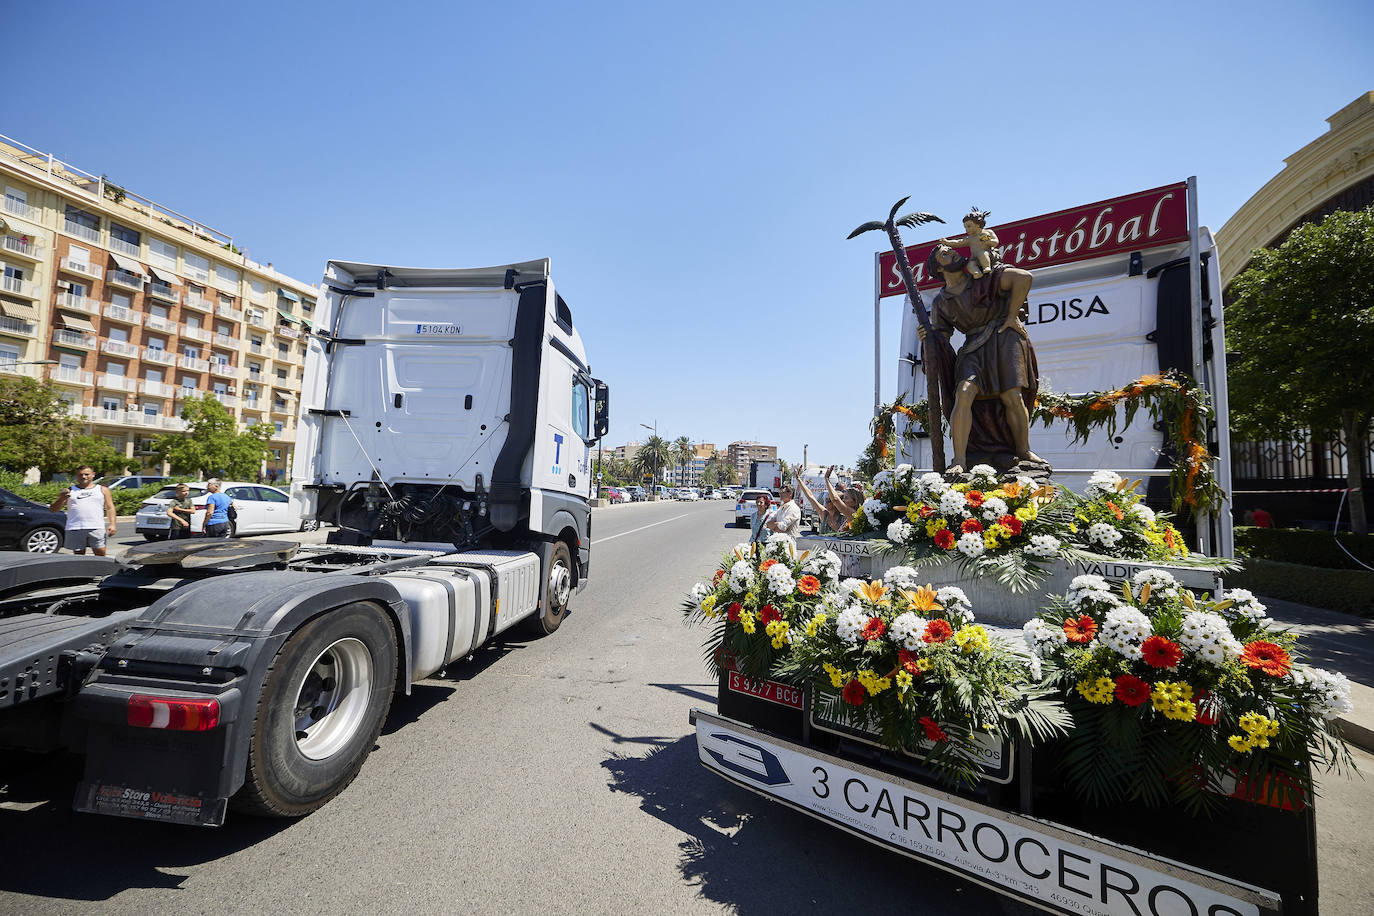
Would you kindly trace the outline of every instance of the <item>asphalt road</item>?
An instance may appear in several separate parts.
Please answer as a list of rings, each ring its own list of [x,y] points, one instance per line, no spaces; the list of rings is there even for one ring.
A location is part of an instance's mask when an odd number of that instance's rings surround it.
[[[745,913],[827,912],[973,914],[1032,912],[975,885],[877,848],[726,783],[699,766],[688,722],[690,707],[714,708],[714,688],[701,664],[702,631],[684,628],[678,607],[681,596],[743,532],[730,526],[732,502],[617,505],[594,513],[593,576],[558,633],[542,640],[502,642],[397,699],[377,747],[353,786],[321,811],[297,822],[234,817],[217,831],[79,815],[69,811],[79,761],[13,756],[0,760],[0,832],[11,855],[0,873],[0,913],[331,913],[368,911],[438,913]],[[1328,779],[1319,817],[1324,913],[1362,913],[1374,893],[1361,838],[1374,809],[1364,782]]]

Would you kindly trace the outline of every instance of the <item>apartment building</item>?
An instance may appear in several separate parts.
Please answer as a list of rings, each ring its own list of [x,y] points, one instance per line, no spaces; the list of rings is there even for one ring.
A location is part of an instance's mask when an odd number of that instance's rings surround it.
[[[179,412],[184,398],[212,394],[232,412],[241,429],[265,423],[274,428],[263,475],[273,480],[289,474],[304,361],[305,341],[318,293],[314,287],[246,258],[230,236],[0,134],[0,180],[4,193],[0,224],[0,371],[52,379],[88,430],[151,468],[153,436],[186,429]]]
[[[746,441],[731,442],[727,447],[727,460],[738,472],[741,480],[747,480],[751,461],[777,461],[777,447],[773,445],[764,445],[756,442]]]
[[[623,461],[633,461],[642,444],[642,443],[633,440],[623,445],[617,446],[613,449],[613,457],[618,460]]]

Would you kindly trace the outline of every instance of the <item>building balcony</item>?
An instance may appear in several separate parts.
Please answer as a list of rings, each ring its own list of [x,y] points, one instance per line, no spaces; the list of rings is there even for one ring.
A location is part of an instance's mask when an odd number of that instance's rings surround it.
[[[40,261],[42,256],[31,239],[27,241],[18,236],[5,235],[0,241],[0,248],[9,253],[33,261]]]
[[[174,395],[178,399],[197,398],[202,396],[202,392],[198,388],[184,387],[179,387]]]
[[[217,272],[210,281],[218,289],[231,294],[237,294],[239,291],[239,282],[221,277]]]
[[[0,288],[9,293],[36,300],[40,297],[37,286],[34,281],[21,279],[9,276],[2,276],[0,280]]]
[[[21,201],[5,196],[3,205],[5,211],[30,221],[39,222],[41,218],[41,212],[38,208]]]
[[[209,365],[209,370],[213,375],[237,379],[238,375],[238,368],[229,362],[213,361]]]
[[[288,402],[274,401],[270,412],[274,415],[290,416],[294,411]]]
[[[171,367],[177,365],[178,361],[177,355],[164,349],[145,347],[142,351],[142,361]]]
[[[212,392],[210,394],[224,407],[232,409],[238,407],[239,403],[239,399],[235,395],[231,395],[226,393]]]
[[[212,313],[214,309],[214,303],[197,294],[187,293],[183,298],[182,302],[186,307],[207,313]]]
[[[38,325],[34,322],[7,316],[0,316],[0,334],[13,337],[38,338]]]
[[[246,319],[250,325],[263,329],[270,330],[271,325],[265,315],[253,314],[249,314]]]
[[[111,236],[109,244],[110,250],[133,257],[138,258],[142,258],[141,248],[140,244],[133,243]]]
[[[134,393],[139,389],[136,379],[104,373],[98,376],[97,384],[101,389]]]
[[[244,312],[240,309],[222,304],[218,304],[215,308],[214,312],[217,316],[236,321],[242,321],[244,317]]]
[[[90,227],[69,219],[64,220],[63,231],[64,233],[86,241],[98,244],[100,243],[100,233],[99,229]]]
[[[262,398],[243,398],[243,408],[246,411],[261,412],[266,412],[267,408],[265,402]]]
[[[151,282],[147,288],[147,292],[153,297],[165,302],[176,303],[180,302],[181,298],[181,294],[168,285]]]
[[[137,357],[140,352],[139,347],[126,341],[112,340],[102,340],[100,344],[101,351],[114,355],[124,357]]]
[[[204,328],[195,328],[188,326],[183,326],[181,330],[181,336],[186,339],[192,340],[208,344],[213,338],[213,333]]]
[[[179,357],[180,367],[191,372],[205,372],[209,370],[210,366],[208,361],[200,358],[183,355]]]
[[[57,298],[57,303],[59,307],[92,315],[100,315],[100,303],[92,298],[71,293],[61,293]]]
[[[59,269],[93,279],[98,280],[102,277],[104,272],[102,267],[92,264],[87,261],[80,261],[69,257],[65,257],[59,260]]]
[[[213,343],[218,346],[233,349],[237,349],[241,341],[237,338],[219,333],[215,333],[213,337]]]
[[[155,315],[149,314],[143,317],[143,324],[147,329],[169,333],[178,333],[179,327],[177,323],[167,318]]]
[[[24,376],[36,379],[42,379],[41,371],[42,367],[17,361],[0,361],[0,374],[14,376]]]
[[[80,407],[76,415],[89,422],[125,425],[127,416],[130,412],[122,409],[112,410],[97,406]]]
[[[107,277],[107,282],[132,290],[141,291],[145,282],[144,278],[140,275],[116,268],[110,271]]]
[[[248,348],[250,353],[256,355],[266,355],[265,347],[261,344],[255,343],[250,343]]]
[[[291,339],[297,339],[301,337],[301,333],[294,328],[288,325],[280,324],[275,330],[278,335]]]
[[[52,368],[50,377],[52,381],[64,384],[72,384],[89,387],[94,384],[93,373],[73,367],[60,365]]]
[[[157,418],[157,424],[160,428],[173,431],[185,431],[188,427],[187,421],[179,417],[162,416]]]
[[[177,391],[177,387],[168,383],[146,380],[141,380],[138,384],[138,389],[140,393],[155,397],[163,397],[170,398],[175,397]]]
[[[254,382],[262,380],[263,375],[260,369],[252,369],[250,368],[247,373],[247,380]]]
[[[98,344],[98,338],[93,334],[84,333],[69,329],[55,329],[53,336],[53,344],[57,346],[86,349],[95,349]]]
[[[128,308],[111,303],[105,305],[102,311],[106,317],[119,322],[132,325],[140,325],[142,316],[138,313]]]

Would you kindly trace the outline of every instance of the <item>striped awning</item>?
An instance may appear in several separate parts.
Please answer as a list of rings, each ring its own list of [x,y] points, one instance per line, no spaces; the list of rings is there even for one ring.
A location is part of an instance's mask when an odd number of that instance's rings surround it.
[[[292,302],[299,302],[300,298],[298,295],[288,289],[279,287],[279,296]]]
[[[20,303],[8,300],[0,300],[0,313],[7,317],[30,321],[37,321],[40,317],[37,308],[25,303]]]
[[[150,264],[149,269],[153,276],[167,284],[172,285],[181,285],[182,281],[171,269]]]
[[[302,319],[288,311],[278,306],[277,310],[280,318],[287,323],[301,323]]]
[[[147,275],[147,269],[137,260],[115,253],[111,253],[112,258],[120,268],[128,272],[140,275]]]
[[[71,313],[59,311],[58,316],[60,322],[67,328],[71,329],[84,331],[90,333],[95,333],[96,329],[92,322],[83,316],[71,314]]]

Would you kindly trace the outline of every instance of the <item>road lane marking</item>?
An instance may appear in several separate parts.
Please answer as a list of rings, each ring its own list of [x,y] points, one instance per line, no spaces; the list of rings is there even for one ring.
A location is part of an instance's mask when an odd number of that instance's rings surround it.
[[[628,531],[605,537],[593,538],[592,543],[593,545],[614,539],[623,536],[641,531],[685,517],[689,513],[684,514],[637,528]]]

